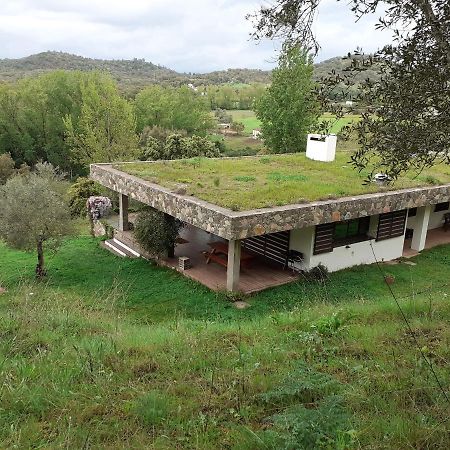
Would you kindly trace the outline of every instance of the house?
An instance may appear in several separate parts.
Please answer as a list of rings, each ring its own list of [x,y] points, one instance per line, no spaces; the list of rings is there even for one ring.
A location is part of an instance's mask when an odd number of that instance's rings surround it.
[[[184,273],[211,288],[233,291],[253,292],[297,279],[299,271],[307,271],[321,264],[334,271],[357,265],[388,261],[415,254],[427,247],[450,241],[450,233],[443,230],[444,219],[449,215],[450,187],[450,167],[438,166],[430,169],[440,185],[426,184],[430,174],[425,171],[420,180],[404,177],[393,186],[374,183],[365,186],[359,174],[346,164],[348,157],[338,153],[335,162],[321,162],[309,160],[302,154],[196,160],[195,165],[189,160],[91,165],[91,178],[120,194],[120,212],[115,238],[134,248],[132,234],[128,229],[128,198],[133,199],[153,207],[186,223],[180,245],[176,246],[176,256],[190,258],[192,267]],[[178,268],[178,259],[166,259],[165,264]],[[215,172],[223,174],[218,183],[210,174]],[[180,181],[184,187],[180,192]]]
[[[257,128],[252,130],[252,135],[253,139],[258,140],[256,139],[260,139],[262,134],[262,130],[259,128]]]

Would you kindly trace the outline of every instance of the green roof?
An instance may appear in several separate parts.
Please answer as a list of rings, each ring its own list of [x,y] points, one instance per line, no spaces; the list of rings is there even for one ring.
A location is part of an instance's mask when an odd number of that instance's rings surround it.
[[[173,190],[185,189],[186,194],[232,210],[239,211],[338,198],[413,187],[429,186],[450,183],[450,165],[440,165],[426,170],[419,174],[407,174],[389,186],[380,186],[375,183],[363,185],[368,173],[359,173],[349,164],[350,154],[342,152],[337,154],[336,161],[329,163],[319,162],[310,160],[302,153],[283,155],[273,155],[252,157],[215,159],[199,158],[182,160],[115,164],[116,169]]]

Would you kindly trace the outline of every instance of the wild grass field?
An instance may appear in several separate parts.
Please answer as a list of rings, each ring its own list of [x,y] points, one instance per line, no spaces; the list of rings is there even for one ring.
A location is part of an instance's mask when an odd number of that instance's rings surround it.
[[[189,449],[448,449],[450,442],[449,407],[415,344],[415,338],[447,391],[449,386],[450,335],[448,285],[450,270],[450,247],[446,246],[427,251],[412,260],[416,265],[399,264],[382,267],[396,278],[393,288],[414,332],[409,333],[376,266],[358,267],[333,274],[326,283],[305,280],[261,293],[245,300],[252,306],[245,310],[235,310],[227,294],[214,293],[168,269],[156,267],[144,260],[119,259],[99,247],[99,241],[83,235],[66,240],[59,252],[48,256],[49,280],[39,283],[34,280],[35,255],[0,248],[0,284],[9,290],[0,296],[0,448]]]

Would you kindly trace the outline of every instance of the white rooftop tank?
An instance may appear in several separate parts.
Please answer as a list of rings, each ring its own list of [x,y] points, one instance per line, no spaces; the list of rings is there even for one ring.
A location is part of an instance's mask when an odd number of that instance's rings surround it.
[[[306,157],[313,160],[327,162],[331,162],[335,160],[337,140],[337,136],[334,134],[325,135],[317,134],[308,134],[307,140],[307,144]]]

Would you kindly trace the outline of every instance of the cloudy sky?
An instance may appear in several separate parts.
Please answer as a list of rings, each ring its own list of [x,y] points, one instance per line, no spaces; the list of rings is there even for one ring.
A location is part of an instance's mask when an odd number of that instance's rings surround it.
[[[144,58],[149,61],[180,71],[201,72],[230,68],[242,67],[266,69],[273,66],[275,45],[271,42],[264,42],[257,45],[249,39],[251,24],[245,20],[245,15],[256,10],[262,1],[252,0],[146,0],[0,0],[0,58],[17,58],[48,50],[58,50],[94,58],[117,59]],[[315,26],[316,33],[323,48],[317,60],[345,54],[359,46],[366,51],[374,51],[390,38],[374,30],[375,17],[362,20],[356,24],[345,1],[323,0]]]

